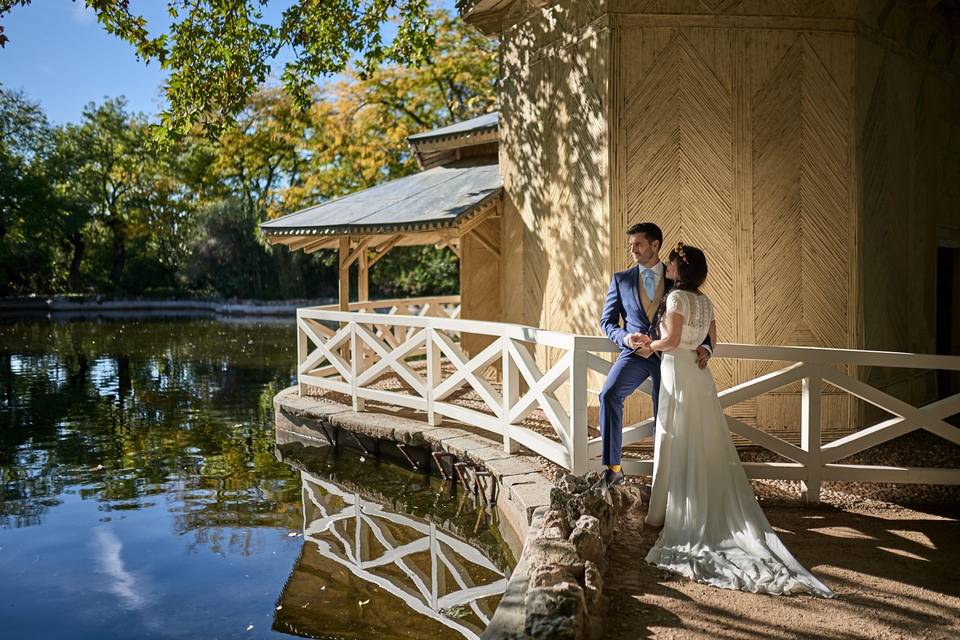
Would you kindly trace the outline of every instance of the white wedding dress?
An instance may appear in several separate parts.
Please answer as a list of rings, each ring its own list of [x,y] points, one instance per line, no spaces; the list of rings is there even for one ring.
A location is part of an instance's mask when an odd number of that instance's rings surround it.
[[[714,316],[713,305],[705,295],[674,289],[667,298],[667,313],[678,312],[684,317],[681,343],[675,350],[663,354],[654,464],[654,477],[646,522],[663,527],[658,539],[645,558],[648,562],[710,585],[758,593],[782,594],[807,593],[832,598],[834,593],[799,564],[774,533],[756,499],[729,434],[710,370],[697,367],[695,349],[703,342]]]

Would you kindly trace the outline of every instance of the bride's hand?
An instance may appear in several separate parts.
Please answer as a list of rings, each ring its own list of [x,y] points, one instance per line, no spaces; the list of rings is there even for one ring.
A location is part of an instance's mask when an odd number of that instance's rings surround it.
[[[639,339],[640,347],[645,348],[649,348],[649,347],[653,340],[649,335],[643,334],[639,334]]]

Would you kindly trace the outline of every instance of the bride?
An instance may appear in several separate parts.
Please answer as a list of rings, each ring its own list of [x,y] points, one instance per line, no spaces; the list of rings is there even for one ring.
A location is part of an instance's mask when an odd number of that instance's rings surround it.
[[[669,294],[658,340],[644,336],[644,346],[663,353],[655,450],[653,484],[645,524],[663,529],[645,559],[652,564],[717,587],[772,594],[810,593],[821,597],[834,597],[832,591],[805,569],[794,558],[773,531],[755,498],[728,431],[710,370],[697,367],[696,350],[709,332],[712,344],[716,344],[713,302],[698,290],[707,276],[707,263],[702,250],[679,243],[669,256],[666,277],[676,282]]]

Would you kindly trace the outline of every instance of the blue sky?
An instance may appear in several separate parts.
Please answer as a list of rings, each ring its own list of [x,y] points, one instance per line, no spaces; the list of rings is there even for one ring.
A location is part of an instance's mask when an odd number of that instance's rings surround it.
[[[6,88],[23,91],[29,99],[41,104],[51,121],[56,124],[79,121],[84,106],[90,102],[99,102],[107,97],[126,96],[130,109],[153,115],[163,107],[161,87],[165,74],[155,62],[147,65],[137,60],[132,47],[104,31],[81,0],[34,0],[29,6],[15,8],[1,21],[10,40],[0,52],[0,81]],[[156,25],[165,27],[168,23],[165,0],[130,0],[131,9],[144,15],[153,33]],[[275,0],[267,14],[272,20],[290,0]],[[452,11],[455,0],[441,0],[436,3]]]

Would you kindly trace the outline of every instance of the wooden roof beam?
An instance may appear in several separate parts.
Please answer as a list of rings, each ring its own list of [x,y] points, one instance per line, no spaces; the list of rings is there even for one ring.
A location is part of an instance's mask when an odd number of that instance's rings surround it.
[[[404,236],[404,234],[396,234],[376,247],[377,254],[368,260],[368,268],[373,266],[378,261],[391,249],[399,243]]]
[[[361,253],[366,250],[372,239],[371,237],[365,237],[357,243],[352,251],[346,257],[345,263],[341,263],[341,268],[347,268],[360,257]]]

